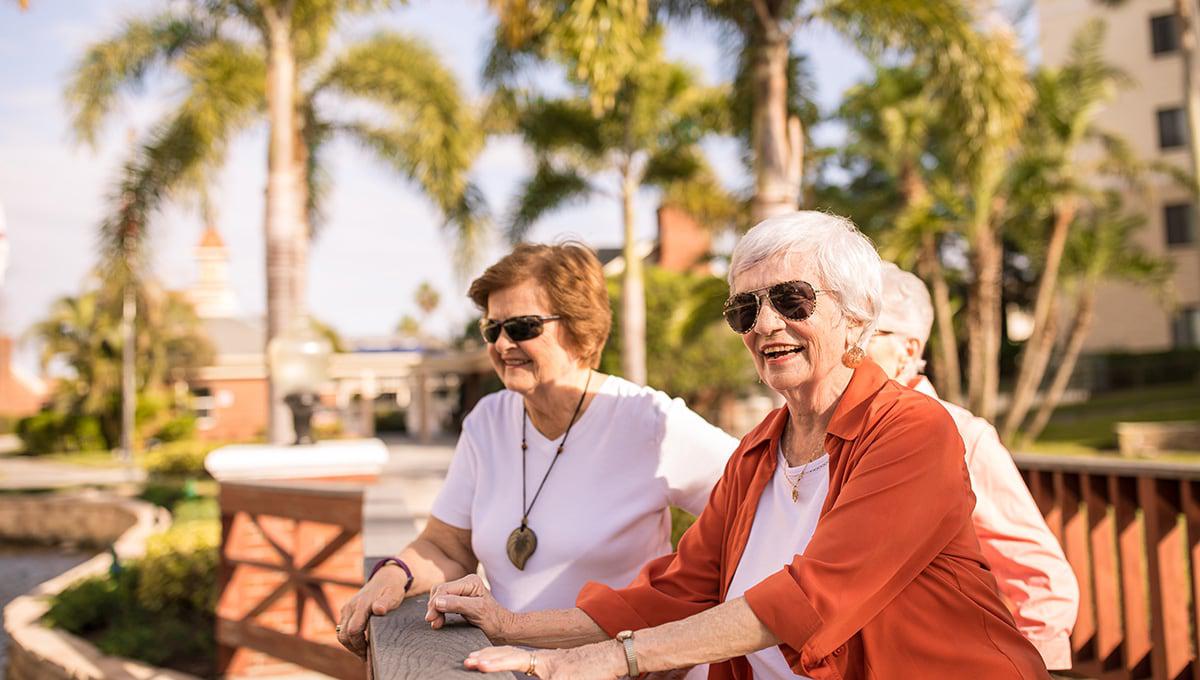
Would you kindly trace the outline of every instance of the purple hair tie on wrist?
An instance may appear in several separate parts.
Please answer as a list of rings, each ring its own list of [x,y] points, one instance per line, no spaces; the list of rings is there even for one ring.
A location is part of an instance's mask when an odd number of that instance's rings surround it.
[[[373,567],[367,580],[369,582],[381,568],[389,564],[394,564],[400,567],[407,575],[407,580],[404,587],[404,593],[406,594],[412,586],[414,578],[412,571],[405,562],[396,557],[385,557],[377,562]]]

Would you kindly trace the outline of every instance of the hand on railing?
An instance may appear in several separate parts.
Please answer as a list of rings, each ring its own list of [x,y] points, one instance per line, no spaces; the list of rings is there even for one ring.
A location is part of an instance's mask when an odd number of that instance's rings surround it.
[[[524,673],[545,680],[613,680],[626,677],[627,664],[622,646],[613,640],[575,648],[530,650],[510,646],[485,648],[469,654],[463,663],[466,668],[483,672],[511,671]],[[680,669],[643,674],[639,677],[645,680],[683,680],[689,669]]]
[[[499,604],[479,576],[472,574],[463,578],[436,586],[431,592],[427,612],[425,619],[431,623],[432,628],[439,629],[445,624],[445,613],[455,613],[462,615],[467,622],[477,627],[492,641],[500,641],[505,639],[505,623],[512,620],[512,613]]]
[[[337,636],[340,643],[361,658],[366,659],[367,645],[365,633],[368,619],[372,616],[382,616],[399,607],[404,599],[407,576],[399,567],[389,566],[381,569],[342,607],[337,628]]]

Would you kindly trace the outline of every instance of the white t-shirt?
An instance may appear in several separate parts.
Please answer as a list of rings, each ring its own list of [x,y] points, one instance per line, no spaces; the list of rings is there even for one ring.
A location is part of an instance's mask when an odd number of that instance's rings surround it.
[[[803,553],[814,533],[829,487],[828,454],[801,466],[789,467],[779,449],[777,468],[770,485],[760,496],[748,541],[730,584],[726,599],[731,600],[743,596],[746,591],[792,562],[795,555]],[[777,645],[746,655],[756,679],[793,679],[806,677],[795,675]],[[792,500],[793,487],[784,474],[794,480],[804,473],[796,485],[797,501]]]
[[[506,549],[508,535],[519,526],[522,514],[521,459],[522,396],[507,390],[486,396],[467,417],[445,483],[432,508],[432,515],[449,525],[471,530],[472,549],[484,568],[495,599],[503,606],[517,612],[571,608],[584,583],[594,580],[616,588],[628,585],[646,561],[670,552],[671,504],[699,514],[738,441],[689,410],[682,400],[610,375],[599,387],[595,398],[570,430],[561,459],[556,463],[529,515],[529,526],[537,535],[537,548],[521,571],[509,561]],[[525,480],[527,503],[532,500],[562,437],[549,441],[530,423],[525,426],[528,446]]]

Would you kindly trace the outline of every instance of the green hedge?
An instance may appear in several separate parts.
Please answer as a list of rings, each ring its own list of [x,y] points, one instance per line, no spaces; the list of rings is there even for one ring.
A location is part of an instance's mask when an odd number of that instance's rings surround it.
[[[118,572],[83,580],[55,596],[45,619],[47,624],[90,639],[106,654],[129,658],[206,677],[215,677],[216,647],[214,633],[217,590],[216,576],[220,527],[214,520],[182,523],[150,539],[143,558],[123,564]]]
[[[145,455],[142,465],[151,475],[180,476],[207,476],[204,466],[204,459],[211,451],[223,445],[224,443],[193,440],[184,440],[163,444],[149,451]]]

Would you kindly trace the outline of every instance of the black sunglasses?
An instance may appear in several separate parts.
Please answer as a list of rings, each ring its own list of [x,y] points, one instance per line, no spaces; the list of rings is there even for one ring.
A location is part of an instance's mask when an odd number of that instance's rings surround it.
[[[816,290],[811,284],[803,281],[786,281],[765,288],[739,293],[730,297],[724,305],[723,315],[729,326],[739,334],[746,334],[755,327],[763,299],[767,298],[776,311],[784,318],[795,321],[803,321],[814,313],[817,295],[825,291]]]
[[[549,316],[526,315],[512,317],[502,320],[496,320],[480,319],[480,331],[485,341],[489,344],[493,344],[498,340],[502,329],[514,343],[529,340],[541,335],[544,329],[545,322],[559,320],[561,316]]]

